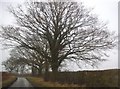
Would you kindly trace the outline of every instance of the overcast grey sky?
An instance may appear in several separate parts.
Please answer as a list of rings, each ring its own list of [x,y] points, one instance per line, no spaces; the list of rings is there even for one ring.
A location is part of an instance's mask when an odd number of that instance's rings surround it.
[[[108,27],[110,31],[115,31],[117,35],[118,31],[118,1],[120,0],[81,0],[82,1],[87,8],[94,8],[93,13],[97,14],[100,20],[101,20],[108,23]],[[15,23],[13,16],[9,13],[7,7],[10,5],[14,5],[14,6],[18,4],[19,3],[23,3],[24,0],[9,0],[9,3],[8,0],[0,0],[0,25],[6,25]],[[107,69],[118,68],[118,52],[117,48],[107,52],[109,54],[108,61],[104,62],[103,62],[99,65],[98,69]],[[1,44],[2,42],[0,41],[1,42],[0,45],[0,63],[4,60],[6,60],[9,56],[9,51],[7,50],[3,50],[3,46]],[[73,64],[71,64],[69,68],[71,70],[75,69],[78,70],[78,68]],[[81,1],[79,0],[74,0],[78,2]],[[1,68],[1,64],[0,66],[0,70],[2,70]],[[87,68],[84,68],[84,69],[88,69]],[[89,69],[90,69],[92,68],[88,68]]]

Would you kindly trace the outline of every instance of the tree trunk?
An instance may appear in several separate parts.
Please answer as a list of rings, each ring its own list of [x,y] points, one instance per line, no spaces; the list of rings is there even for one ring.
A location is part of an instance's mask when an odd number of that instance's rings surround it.
[[[49,80],[49,73],[48,75],[49,71],[48,73],[49,69],[49,64],[47,60],[45,63],[45,69],[44,80],[47,81]]]
[[[42,69],[40,67],[38,70],[38,75],[42,75]]]
[[[36,73],[35,69],[32,65],[32,75],[34,76]]]
[[[56,82],[57,81],[58,73],[58,67],[60,66],[55,65],[53,66],[52,67],[52,73],[53,77],[52,75],[52,81]]]

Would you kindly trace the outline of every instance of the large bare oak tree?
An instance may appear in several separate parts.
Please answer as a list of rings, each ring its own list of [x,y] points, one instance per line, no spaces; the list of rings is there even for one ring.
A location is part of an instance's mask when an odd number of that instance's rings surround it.
[[[107,27],[103,22],[98,20],[97,16],[92,14],[90,10],[86,9],[82,3],[78,5],[77,2],[71,2],[65,1],[67,2],[29,2],[22,6],[21,5],[17,8],[13,9],[14,8],[10,9],[10,11],[14,16],[16,18],[17,24],[16,26],[2,26],[2,28],[1,37],[11,42],[17,43],[16,47],[17,46],[24,48],[33,50],[38,53],[39,53],[40,57],[41,57],[47,61],[51,67],[51,68],[53,72],[57,72],[59,67],[63,61],[67,60],[71,60],[76,61],[76,60],[83,61],[90,64],[90,65],[94,65],[97,62],[105,60],[101,57],[105,54],[105,50],[111,49],[115,46],[115,42],[114,35],[112,35],[109,31]]]

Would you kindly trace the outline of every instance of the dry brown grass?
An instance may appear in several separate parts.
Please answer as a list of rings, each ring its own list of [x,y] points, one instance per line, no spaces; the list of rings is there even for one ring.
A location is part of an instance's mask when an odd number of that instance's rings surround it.
[[[3,80],[2,83],[2,87],[7,87],[13,83],[16,79],[16,77],[15,76],[11,76],[8,80]]]
[[[11,85],[17,78],[13,75],[9,73],[5,73],[7,72],[3,73],[2,74],[2,87],[7,87]]]
[[[0,72],[0,89],[2,88],[2,72]]]
[[[32,82],[37,85],[40,86],[44,85],[46,86],[50,87],[48,86],[53,87],[66,87],[70,86],[68,87],[74,86],[74,84],[77,84],[81,86],[82,87],[86,86],[87,87],[118,87],[120,84],[118,81],[120,81],[117,79],[120,79],[119,76],[120,70],[116,69],[112,69],[108,70],[101,70],[91,71],[87,71],[71,72],[61,72],[57,74],[56,81],[58,81],[59,83],[56,82],[57,83],[47,82],[47,85],[46,84],[46,82],[45,82],[39,78],[39,80],[37,80],[37,77],[35,81],[32,77],[31,82]],[[50,72],[47,77],[48,77],[48,80],[51,81],[54,79],[54,75]],[[61,83],[63,83],[63,86],[62,84],[58,84]],[[70,84],[65,84],[65,83],[69,83]],[[38,82],[42,81],[41,82],[41,83]]]
[[[28,81],[29,81],[34,85],[32,86],[39,87],[80,87],[80,86],[73,84],[61,84],[57,82],[53,82],[47,81],[49,82],[44,81],[43,78],[37,77],[27,77]]]

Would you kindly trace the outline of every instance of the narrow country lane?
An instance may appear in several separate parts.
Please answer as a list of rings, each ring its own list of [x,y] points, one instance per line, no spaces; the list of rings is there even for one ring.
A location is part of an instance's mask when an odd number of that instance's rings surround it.
[[[26,87],[31,88],[29,87],[33,88],[33,87],[26,78],[22,77],[18,77],[15,83],[12,84],[9,89],[12,89],[14,87],[19,87],[17,88],[21,87],[25,87],[28,88]]]

